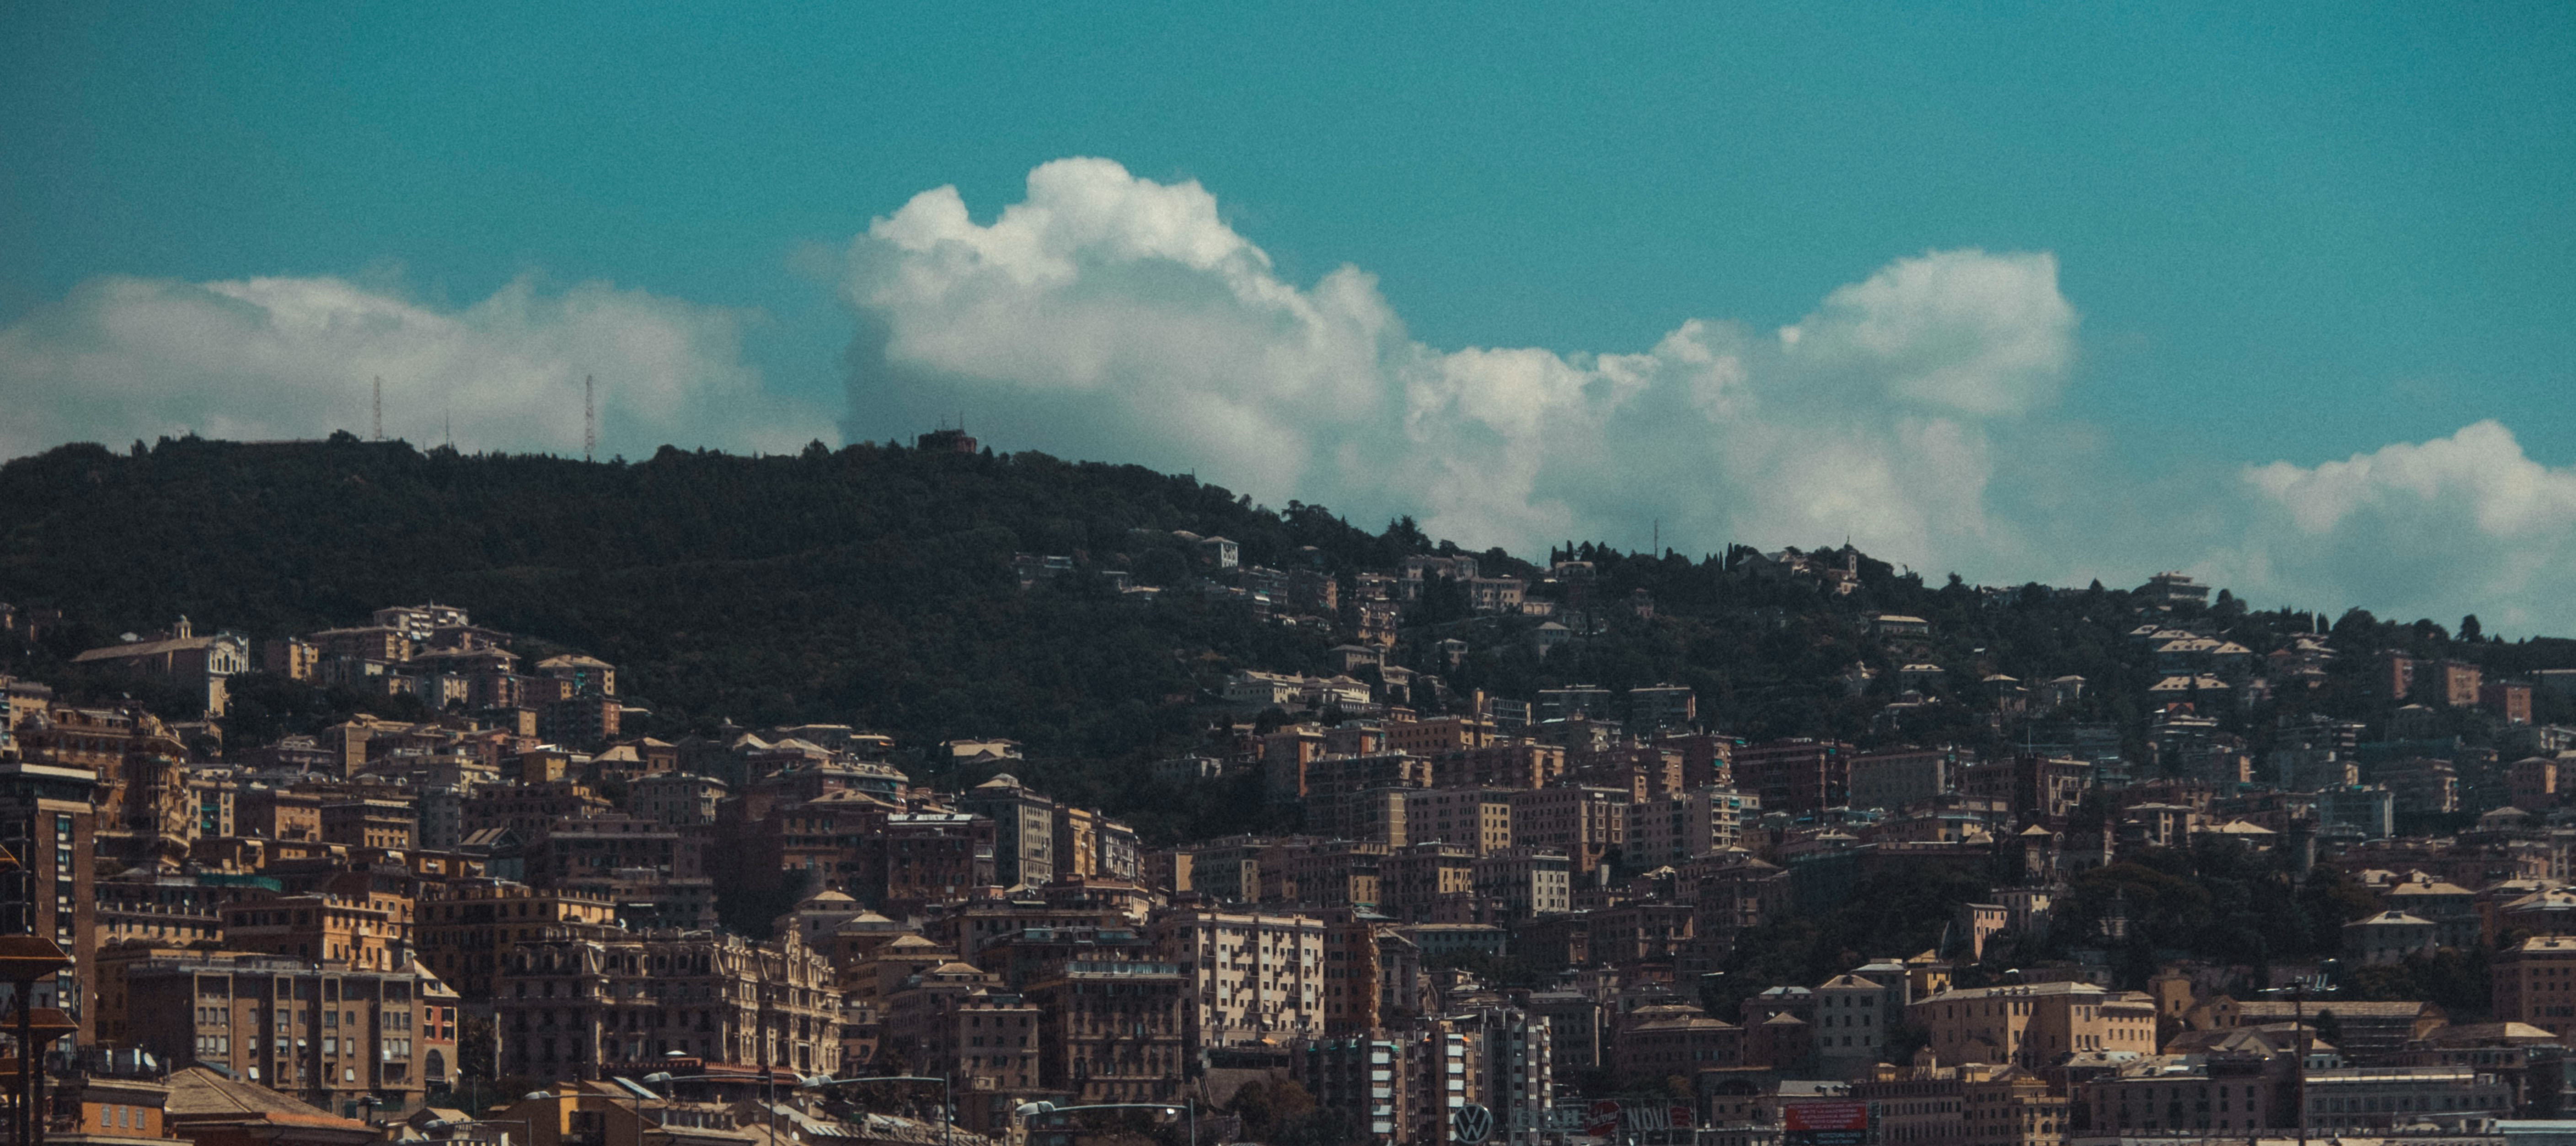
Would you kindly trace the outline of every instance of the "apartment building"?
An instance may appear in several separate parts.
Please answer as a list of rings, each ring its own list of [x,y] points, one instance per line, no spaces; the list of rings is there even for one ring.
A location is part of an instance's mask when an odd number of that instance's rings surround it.
[[[97,827],[91,801],[97,787],[96,775],[89,768],[0,759],[0,845],[21,861],[17,869],[0,875],[0,934],[34,934],[52,939],[73,962],[50,982],[35,985],[34,1005],[60,1007],[79,1024],[78,1039],[85,1043],[95,1038],[94,1017],[86,994],[95,981],[98,952],[95,839]]]
[[[1928,1048],[1944,1062],[2014,1064],[2030,1068],[2048,1065],[2067,1052],[2126,1051],[2149,1056],[2157,1051],[2155,1006],[2151,998],[2138,992],[2113,992],[2089,983],[2061,982],[1941,991],[1907,1007],[1909,1021],[1929,1034]]]
[[[1177,907],[1155,921],[1149,929],[1164,960],[1176,964],[1191,982],[1182,1013],[1186,1046],[1193,1061],[1202,1061],[1211,1048],[1319,1036],[1325,1032],[1325,923],[1312,917]]]
[[[209,1065],[331,1110],[369,1096],[397,1109],[416,1104],[433,1088],[444,1088],[457,1077],[458,999],[434,977],[411,970],[317,969],[305,960],[223,952],[191,952],[138,960],[124,968],[125,1007],[132,1045],[175,1065]]]
[[[1070,1093],[1081,1103],[1172,1101],[1180,1096],[1186,1064],[1182,1014],[1190,983],[1178,965],[1168,962],[1070,961],[1055,974],[1030,985],[1024,994],[1040,1013],[1038,1040],[1041,1086]]]
[[[1590,787],[1557,787],[1514,792],[1510,799],[1512,811],[1512,839],[1515,847],[1536,847],[1556,851],[1570,858],[1577,875],[1588,881],[1612,853],[1624,846],[1627,819],[1626,792]]]
[[[731,933],[670,931],[606,934],[600,929],[555,925],[521,935],[503,967],[494,1008],[503,1046],[502,1071],[537,1077],[596,1079],[631,1064],[653,1063],[673,1051],[714,1062],[789,1068],[802,1073],[837,1073],[841,1045],[839,999],[829,961],[788,932],[779,944],[757,944]]]
[[[447,897],[418,904],[413,943],[420,961],[469,1001],[484,1002],[494,998],[496,980],[509,961],[519,936],[554,925],[613,929],[616,919],[616,903],[596,894],[568,889],[538,889],[519,884],[494,881],[450,887]]]
[[[1403,792],[1405,837],[1402,843],[1440,842],[1465,847],[1482,856],[1512,846],[1511,791],[1493,787],[1411,789]]]
[[[1623,854],[1631,869],[1682,863],[1690,858],[1737,846],[1743,823],[1760,815],[1759,796],[1730,788],[1709,787],[1630,804],[1628,809]]]
[[[2494,955],[2490,974],[2495,1017],[2498,1021],[2525,1023],[2547,1031],[2565,1041],[2576,1028],[2576,936],[2547,935],[2531,937]]]
[[[1470,874],[1475,896],[1495,906],[1501,920],[1513,922],[1572,911],[1572,862],[1560,851],[1527,846],[1517,846],[1474,859]]]
[[[1054,801],[1031,790],[1007,772],[971,789],[960,802],[962,810],[983,817],[993,822],[993,878],[1002,887],[1042,886],[1056,877],[1055,826],[1057,808]]]

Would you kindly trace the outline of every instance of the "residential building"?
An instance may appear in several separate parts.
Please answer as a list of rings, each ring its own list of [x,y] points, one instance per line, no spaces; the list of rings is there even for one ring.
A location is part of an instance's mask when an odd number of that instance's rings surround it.
[[[1153,922],[1150,930],[1164,959],[1178,966],[1191,983],[1181,1016],[1190,1060],[1201,1063],[1212,1048],[1324,1035],[1325,923],[1311,916],[1222,911],[1208,908],[1176,907]]]
[[[829,961],[788,932],[778,944],[757,944],[730,933],[669,931],[607,934],[601,929],[551,925],[519,937],[497,979],[496,1020],[502,1036],[503,1071],[535,1077],[603,1078],[625,1064],[655,1063],[671,1052],[717,1062],[837,1075],[840,1064],[839,996]]]
[[[1179,1098],[1187,1063],[1182,1020],[1184,1002],[1191,985],[1179,966],[1166,962],[1067,961],[1056,974],[1029,985],[1024,994],[1039,1010],[1040,1086],[1072,1094],[1081,1103],[1156,1102]]]

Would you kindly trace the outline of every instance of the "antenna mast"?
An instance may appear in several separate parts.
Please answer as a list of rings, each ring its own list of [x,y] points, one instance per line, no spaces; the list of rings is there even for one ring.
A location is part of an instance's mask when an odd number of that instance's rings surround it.
[[[373,440],[379,442],[383,440],[382,410],[383,382],[380,375],[374,377],[373,392]]]
[[[586,374],[584,385],[584,418],[585,422],[584,451],[585,462],[591,461],[595,452],[596,438],[596,422],[594,398],[594,385],[592,376]]]

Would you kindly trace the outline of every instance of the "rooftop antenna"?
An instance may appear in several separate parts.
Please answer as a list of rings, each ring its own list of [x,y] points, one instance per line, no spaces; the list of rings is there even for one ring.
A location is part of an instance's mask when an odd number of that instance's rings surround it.
[[[593,460],[596,442],[596,422],[594,396],[594,378],[590,375],[585,375],[584,390],[584,457],[586,463]]]
[[[374,377],[373,390],[373,440],[379,442],[383,441],[382,411],[383,383],[380,375]]]

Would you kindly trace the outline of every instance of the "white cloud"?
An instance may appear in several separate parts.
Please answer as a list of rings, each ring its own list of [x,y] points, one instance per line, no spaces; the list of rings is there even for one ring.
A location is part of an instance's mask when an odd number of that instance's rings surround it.
[[[2445,439],[2396,444],[2308,468],[2281,461],[2245,469],[2241,475],[2253,509],[2244,541],[2212,557],[2212,570],[2255,590],[2296,594],[2321,605],[2356,605],[2397,620],[2429,616],[2450,623],[2462,612],[2477,612],[2490,629],[2569,625],[2576,602],[2576,468],[2552,468],[2528,457],[2510,430],[2491,420],[2468,425]]]
[[[443,310],[334,278],[266,278],[198,283],[111,276],[85,282],[65,298],[0,331],[0,456],[17,456],[72,440],[121,441],[186,434],[245,439],[320,437],[336,429],[370,431],[373,377],[384,378],[386,434],[425,445],[443,440],[450,418],[459,448],[576,453],[582,446],[582,377],[597,378],[602,453],[643,457],[665,442],[777,451],[835,435],[827,415],[772,396],[739,357],[741,317],[732,312],[591,282],[550,294],[525,278],[462,310]]]
[[[852,243],[844,291],[866,330],[853,352],[852,430],[899,431],[907,418],[967,408],[1002,441],[1076,456],[1136,460],[1195,471],[1270,501],[1315,500],[1362,518],[1414,512],[1435,535],[1528,551],[1571,536],[1644,544],[1654,521],[1679,545],[1808,543],[1841,537],[1924,564],[1990,558],[2013,534],[1983,511],[1982,492],[1996,471],[1988,424],[2045,406],[2071,363],[2076,313],[2058,293],[2049,255],[1927,252],[1829,294],[1815,314],[1769,337],[1726,321],[1687,321],[1644,353],[1569,356],[1527,347],[1440,350],[1410,341],[1369,275],[1345,265],[1306,289],[1278,277],[1268,256],[1223,221],[1214,197],[1195,183],[1161,186],[1102,159],[1064,159],[1031,172],[1025,199],[979,225],[952,187],[925,192]]]

